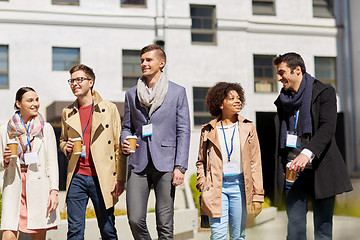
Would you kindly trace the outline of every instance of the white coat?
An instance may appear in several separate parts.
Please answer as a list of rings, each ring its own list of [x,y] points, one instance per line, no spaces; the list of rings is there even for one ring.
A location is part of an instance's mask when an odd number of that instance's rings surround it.
[[[28,214],[28,229],[44,229],[56,226],[60,223],[60,219],[59,208],[49,214],[47,211],[47,204],[50,192],[53,189],[58,190],[58,185],[59,177],[56,140],[53,128],[49,123],[45,123],[43,131],[44,138],[35,137],[32,151],[38,153],[38,163],[30,164],[27,171],[26,192]],[[18,227],[20,212],[20,207],[22,183],[21,176],[20,165],[18,157],[12,158],[8,167],[4,168],[3,161],[3,154],[9,138],[7,131],[7,124],[0,126],[0,170],[5,170],[2,195],[2,203],[1,230],[10,230],[17,231]]]

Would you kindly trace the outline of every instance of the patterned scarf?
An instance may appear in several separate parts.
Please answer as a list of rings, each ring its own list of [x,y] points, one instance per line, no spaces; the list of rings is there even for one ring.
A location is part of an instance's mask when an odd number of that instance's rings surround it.
[[[28,133],[20,117],[20,113],[15,113],[8,123],[7,127],[7,131],[9,135],[10,139],[13,138],[19,143],[20,147],[18,147],[18,154],[21,164],[25,164],[24,157],[24,153],[31,151],[31,146],[29,147],[28,141],[30,142],[35,138],[33,137],[38,137],[42,138],[43,136],[44,119],[40,113],[35,117],[31,118],[28,122]]]

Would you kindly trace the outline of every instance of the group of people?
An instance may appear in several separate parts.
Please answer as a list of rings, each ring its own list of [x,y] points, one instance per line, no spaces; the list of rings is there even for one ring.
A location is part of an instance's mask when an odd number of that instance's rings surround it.
[[[62,110],[60,148],[69,159],[66,186],[66,199],[68,222],[67,239],[84,239],[85,213],[89,197],[93,204],[102,239],[118,239],[115,223],[114,206],[127,185],[126,192],[127,216],[134,239],[151,239],[146,222],[147,204],[150,191],[153,186],[156,199],[156,219],[158,239],[173,239],[173,227],[175,188],[184,182],[184,175],[188,167],[190,136],[190,116],[185,88],[170,81],[163,72],[166,62],[166,55],[163,49],[156,45],[149,45],[140,50],[142,75],[135,86],[127,91],[125,97],[125,112],[122,125],[118,110],[113,103],[103,100],[94,89],[95,75],[92,69],[82,63],[71,68],[68,83],[77,100]],[[335,139],[336,115],[336,95],[333,88],[320,82],[307,73],[301,56],[295,53],[287,53],[274,58],[278,79],[284,85],[275,103],[278,113],[275,121],[277,137],[275,168],[277,177],[275,183],[276,203],[280,202],[284,191],[289,222],[287,239],[306,239],[306,214],[308,210],[308,201],[312,201],[316,239],[332,239],[332,223],[335,195],[352,190],[346,165],[336,145]],[[232,239],[245,239],[245,227],[247,215],[257,216],[261,212],[264,195],[259,139],[253,122],[239,114],[245,103],[244,90],[240,83],[220,82],[208,90],[206,101],[210,114],[215,118],[202,126],[197,163],[197,187],[201,192],[201,213],[208,216],[211,229],[211,239],[227,239],[228,230]],[[59,223],[57,146],[54,131],[39,112],[39,97],[32,87],[22,87],[17,92],[14,106],[16,111],[7,124],[0,127],[0,170],[5,170],[3,186],[1,229],[3,240],[18,239],[19,231],[31,234],[32,239],[45,239],[47,230],[56,228]],[[295,182],[290,186],[285,184],[285,167],[288,163],[298,173]],[[137,149],[132,154],[127,136],[137,136]],[[18,143],[17,154],[12,154],[7,144],[14,140]],[[74,151],[75,142],[80,138],[82,142],[81,152]],[[290,140],[300,144],[290,145]]]

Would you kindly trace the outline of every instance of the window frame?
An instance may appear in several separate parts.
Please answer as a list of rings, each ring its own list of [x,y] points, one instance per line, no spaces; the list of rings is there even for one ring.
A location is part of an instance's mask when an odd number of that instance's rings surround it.
[[[195,92],[193,91],[201,89],[206,90],[206,94],[210,87],[202,87],[194,86],[192,87],[193,99],[193,119],[194,125],[195,127],[199,127],[203,124],[207,123],[208,122],[204,122],[200,124],[197,124],[195,119],[198,117],[209,117],[209,120],[213,119],[215,117],[211,116],[211,115],[208,109],[207,110],[206,102],[205,98],[196,99],[194,96],[196,96]],[[203,103],[206,110],[204,108],[204,111],[195,111],[195,102],[199,102]]]
[[[64,5],[79,6],[80,4],[80,0],[77,0],[77,3],[65,2],[67,1],[61,0],[52,0],[52,5]]]
[[[71,67],[75,65],[80,64],[81,60],[81,51],[80,47],[66,47],[52,46],[52,71],[68,71],[72,68]],[[55,48],[60,49],[78,49],[78,58],[76,63],[71,62],[70,67],[69,65],[69,69],[65,69],[61,70],[54,69],[54,49],[57,49]],[[66,67],[68,61],[64,61],[64,67]],[[55,62],[60,62],[58,61],[57,61]]]
[[[197,28],[193,28],[192,23],[191,25],[191,43],[197,45],[195,44],[206,45],[217,45],[217,26],[216,19],[217,21],[216,14],[216,6],[214,5],[204,5],[194,4],[190,4],[190,17],[191,21],[193,20],[194,16],[191,15],[191,12],[192,8],[212,8],[212,18],[211,16],[212,22],[212,29]],[[200,41],[193,41],[193,37],[192,36],[194,34],[212,34],[213,36],[213,40],[212,42]],[[199,17],[200,16],[195,16],[195,18],[199,18],[203,19],[204,17],[205,16]]]
[[[272,63],[272,58],[273,60],[276,56],[277,55],[263,54],[253,54],[253,67],[254,89],[254,93],[277,93],[278,91],[278,81],[276,77],[277,74],[276,73],[275,67]],[[261,77],[260,78],[255,76],[255,68],[257,67],[261,67],[264,72],[267,68],[265,65],[255,65],[255,57],[265,58],[271,58],[271,67],[273,71],[273,78]],[[261,91],[257,90],[257,84],[268,84],[270,81],[271,91]],[[261,87],[260,85],[259,88]]]
[[[325,84],[329,84],[334,87],[334,88],[337,92],[338,83],[337,85],[337,57],[335,56],[314,56],[314,72],[315,78]],[[318,78],[317,75],[319,75],[315,73],[317,73],[318,66],[317,68],[316,60],[317,58],[328,59],[332,59],[334,63],[333,69],[334,73],[334,79],[328,79]],[[330,71],[332,70],[330,67],[326,70],[330,70]],[[323,67],[322,69],[324,69]]]
[[[128,77],[129,78],[134,78],[138,79],[142,74],[141,69],[139,73],[135,73],[136,67],[133,67],[134,72],[131,74],[124,73],[124,64],[131,64],[135,66],[136,63],[138,67],[139,65],[140,67],[140,55],[139,57],[140,52],[139,50],[127,49],[122,49],[122,90],[124,91],[129,89],[132,87],[124,87],[124,78]],[[138,62],[137,63],[133,62],[125,62],[124,60],[125,52],[127,52],[128,50],[128,52],[133,51],[133,53],[137,52],[138,60]],[[135,83],[134,87],[136,85]]]
[[[313,13],[313,17],[316,18],[334,18],[334,6],[333,8],[334,3],[333,0],[329,0],[329,2],[323,3],[325,2],[314,0],[312,0]],[[316,7],[314,6],[318,6],[322,7],[326,6],[328,9],[330,13],[330,15],[324,15],[320,14],[317,12],[315,12]]]
[[[129,8],[147,8],[147,0],[144,0],[144,4],[123,4],[121,0],[120,1],[120,7]]]
[[[271,16],[276,16],[276,1],[274,0],[252,0],[252,14],[254,15]],[[258,12],[254,11],[255,9],[254,10],[254,5],[257,3],[265,3],[264,2],[266,3],[270,3],[271,1],[272,5],[272,12]]]
[[[0,44],[0,47],[5,47],[6,49],[6,60],[5,58],[6,64],[6,70],[5,72],[1,72],[0,70],[0,74],[6,75],[7,77],[7,81],[6,85],[0,85],[0,89],[9,89],[10,84],[9,73],[9,45],[6,45]]]

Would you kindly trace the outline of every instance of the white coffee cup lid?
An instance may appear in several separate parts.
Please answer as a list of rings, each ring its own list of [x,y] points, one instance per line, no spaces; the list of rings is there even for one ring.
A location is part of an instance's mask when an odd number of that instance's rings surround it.
[[[7,144],[14,144],[17,143],[15,144],[19,143],[14,139],[10,139]]]
[[[130,135],[125,138],[127,139],[137,139],[137,136],[133,135]]]
[[[80,137],[72,139],[74,141],[72,142],[78,141],[82,141],[82,139],[83,138]]]

